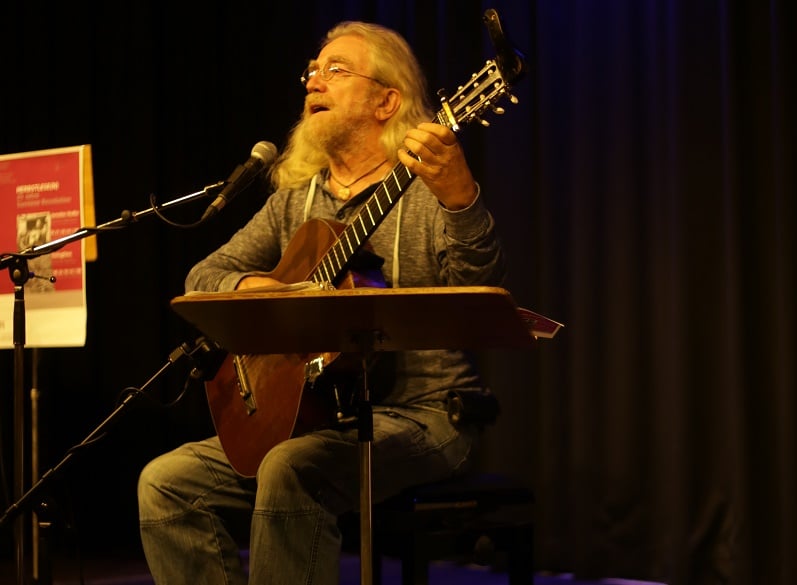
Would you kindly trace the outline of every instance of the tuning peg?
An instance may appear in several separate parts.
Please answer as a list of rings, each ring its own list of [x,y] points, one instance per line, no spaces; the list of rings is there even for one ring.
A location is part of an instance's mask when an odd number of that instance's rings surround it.
[[[496,115],[501,115],[505,113],[505,109],[503,107],[494,105],[491,109]]]

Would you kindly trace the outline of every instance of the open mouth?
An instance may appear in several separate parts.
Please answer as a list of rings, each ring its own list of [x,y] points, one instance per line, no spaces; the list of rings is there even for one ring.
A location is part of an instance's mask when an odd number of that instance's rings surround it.
[[[327,111],[330,109],[329,108],[321,104],[309,104],[307,108],[308,111],[311,115],[320,112]]]

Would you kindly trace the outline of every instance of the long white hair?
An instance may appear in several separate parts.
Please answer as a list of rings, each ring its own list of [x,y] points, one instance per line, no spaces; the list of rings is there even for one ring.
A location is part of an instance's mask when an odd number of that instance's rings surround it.
[[[338,24],[328,32],[322,43],[321,48],[336,38],[346,35],[354,35],[363,39],[368,47],[371,68],[370,75],[386,86],[397,89],[401,95],[400,107],[394,116],[386,122],[380,142],[393,163],[397,160],[395,152],[400,148],[407,131],[424,121],[431,121],[434,113],[430,105],[426,81],[416,57],[404,38],[395,31],[376,24],[350,21]],[[303,131],[304,116],[292,129],[287,146],[273,167],[271,173],[271,181],[275,188],[292,187],[306,182],[321,169],[326,168],[328,158],[324,150]]]

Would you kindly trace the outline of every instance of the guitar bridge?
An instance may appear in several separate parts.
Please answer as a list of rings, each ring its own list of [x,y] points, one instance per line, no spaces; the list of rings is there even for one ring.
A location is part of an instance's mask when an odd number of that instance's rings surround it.
[[[239,394],[244,404],[247,415],[253,415],[257,410],[257,406],[255,400],[254,394],[252,393],[242,356],[235,355],[233,359]]]
[[[305,364],[305,379],[308,384],[313,385],[316,380],[324,372],[324,360],[323,356],[319,356]]]

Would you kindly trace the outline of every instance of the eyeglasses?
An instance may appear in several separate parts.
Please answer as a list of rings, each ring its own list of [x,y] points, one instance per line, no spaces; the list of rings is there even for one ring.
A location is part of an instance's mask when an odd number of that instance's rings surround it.
[[[321,79],[328,81],[338,74],[346,74],[364,78],[374,82],[385,87],[385,84],[376,78],[348,70],[335,63],[327,63],[324,67],[320,68],[316,65],[309,65],[304,71],[300,79],[301,84],[306,87],[307,83],[316,75],[320,75]]]

